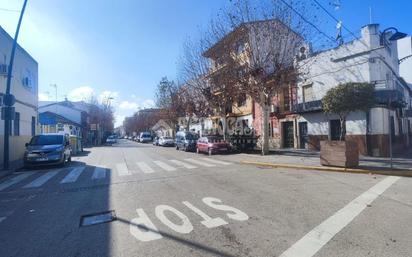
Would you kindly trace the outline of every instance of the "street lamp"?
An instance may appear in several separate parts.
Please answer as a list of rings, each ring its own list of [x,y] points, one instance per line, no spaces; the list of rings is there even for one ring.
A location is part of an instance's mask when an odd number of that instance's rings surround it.
[[[14,108],[13,106],[15,102],[15,97],[10,93],[12,73],[17,42],[18,37],[23,16],[26,6],[28,0],[24,0],[23,6],[20,15],[17,26],[10,56],[10,60],[8,68],[7,77],[6,92],[4,96],[4,103],[5,105],[2,109],[2,117],[4,120],[4,140],[3,167],[5,170],[9,169],[9,140],[11,128],[11,121],[14,117]]]

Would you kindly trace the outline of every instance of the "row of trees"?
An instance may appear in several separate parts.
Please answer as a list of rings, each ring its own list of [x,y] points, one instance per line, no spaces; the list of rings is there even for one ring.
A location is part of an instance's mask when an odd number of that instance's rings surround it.
[[[156,96],[158,106],[167,111],[170,118],[176,121],[178,117],[187,117],[189,126],[191,117],[204,117],[212,114],[219,115],[224,121],[223,133],[226,137],[227,129],[226,118],[230,112],[231,106],[246,94],[252,98],[262,109],[262,127],[261,131],[262,143],[262,154],[267,154],[269,149],[269,110],[274,97],[286,87],[296,83],[297,76],[301,70],[296,65],[296,59],[307,47],[306,43],[317,36],[312,27],[297,14],[295,10],[311,10],[306,1],[292,1],[293,8],[281,0],[270,0],[254,2],[247,0],[230,1],[229,6],[221,11],[202,32],[200,38],[196,40],[188,40],[184,43],[182,55],[179,64],[179,84],[165,78],[159,83]]]

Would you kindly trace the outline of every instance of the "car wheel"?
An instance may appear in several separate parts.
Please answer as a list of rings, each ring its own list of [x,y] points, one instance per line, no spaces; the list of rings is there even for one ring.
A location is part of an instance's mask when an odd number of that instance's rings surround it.
[[[208,155],[211,156],[212,154],[212,149],[210,148],[208,148]]]

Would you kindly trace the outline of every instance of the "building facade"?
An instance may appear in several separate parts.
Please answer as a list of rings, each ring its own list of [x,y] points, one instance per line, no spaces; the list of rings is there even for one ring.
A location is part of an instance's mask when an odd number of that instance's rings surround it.
[[[11,85],[11,93],[16,97],[15,110],[15,118],[12,122],[10,134],[10,159],[12,166],[16,166],[22,160],[25,149],[25,143],[29,142],[32,136],[37,133],[38,115],[38,63],[33,57],[20,46],[16,48]],[[0,26],[0,106],[2,103],[2,96],[6,90],[7,71],[13,42],[13,38]],[[4,121],[0,120],[0,163],[3,163],[4,129]]]
[[[378,24],[370,24],[361,29],[361,38],[329,50],[311,54],[305,59],[298,62],[301,76],[299,77],[297,95],[297,103],[293,108],[299,115],[294,125],[294,129],[300,145],[312,149],[319,149],[321,140],[338,140],[341,128],[337,115],[325,115],[322,111],[322,105],[321,100],[329,89],[343,83],[354,82],[365,82],[373,84],[375,88],[376,105],[368,112],[359,112],[351,113],[346,121],[347,131],[346,139],[357,142],[361,154],[368,154],[376,156],[389,156],[389,140],[391,136],[393,148],[400,150],[408,146],[410,124],[408,124],[408,118],[405,114],[410,107],[410,89],[405,82],[399,75],[398,53],[395,41],[390,41],[390,33],[381,34]]]

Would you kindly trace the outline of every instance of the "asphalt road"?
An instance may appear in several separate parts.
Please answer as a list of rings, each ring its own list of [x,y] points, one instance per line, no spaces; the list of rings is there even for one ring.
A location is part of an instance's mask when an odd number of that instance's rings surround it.
[[[412,179],[393,177],[292,170],[273,169],[242,165],[231,155],[209,157],[150,145],[121,140],[117,145],[92,148],[82,156],[74,158],[72,163],[64,168],[51,168],[17,172],[0,180],[0,256],[206,256],[279,256],[286,257],[309,256],[383,256],[412,256]]]

